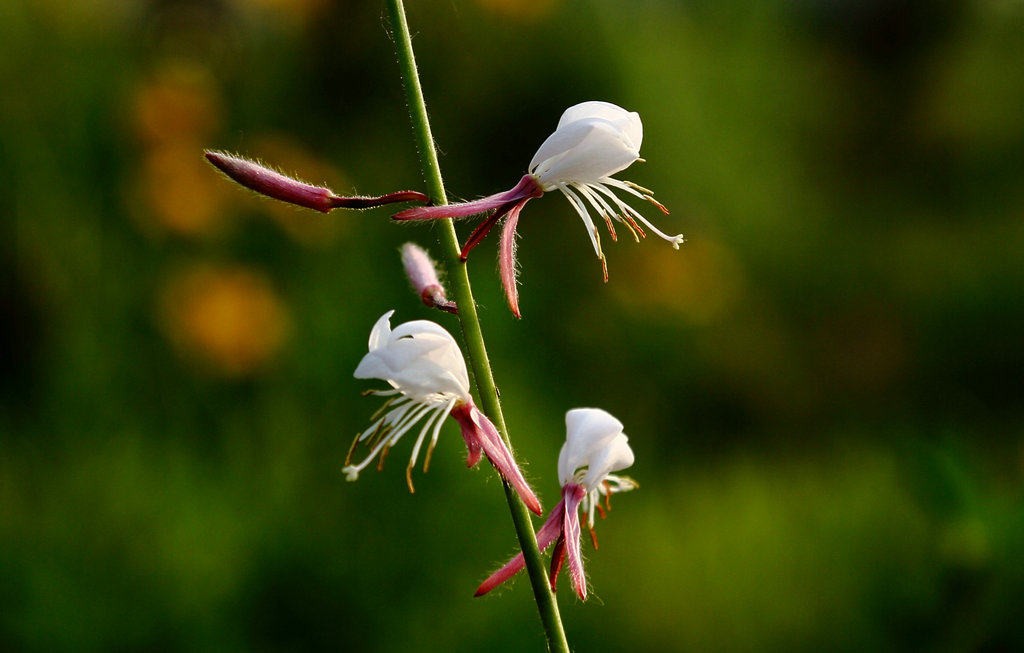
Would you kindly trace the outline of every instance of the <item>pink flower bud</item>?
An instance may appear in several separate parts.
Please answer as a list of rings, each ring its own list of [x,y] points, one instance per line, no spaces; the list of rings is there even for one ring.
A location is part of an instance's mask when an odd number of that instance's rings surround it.
[[[422,193],[414,191],[400,191],[376,197],[361,196],[347,197],[337,196],[328,188],[315,186],[284,175],[252,161],[220,152],[206,151],[205,156],[207,160],[234,181],[258,193],[279,200],[326,213],[335,208],[364,209],[392,203],[416,201],[429,204],[429,198]]]
[[[447,300],[445,290],[438,277],[435,264],[426,251],[415,244],[410,242],[403,245],[401,252],[403,264],[407,275],[413,287],[420,296],[424,304],[451,313],[457,313],[457,308],[454,302]]]

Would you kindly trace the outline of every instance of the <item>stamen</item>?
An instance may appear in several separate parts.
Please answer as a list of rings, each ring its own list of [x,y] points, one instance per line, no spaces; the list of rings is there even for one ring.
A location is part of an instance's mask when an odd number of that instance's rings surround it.
[[[414,445],[406,470],[406,480],[411,493],[415,492],[411,477],[411,474],[417,460],[421,446],[432,423],[437,417],[439,413],[435,411],[426,421]]]
[[[415,490],[413,484],[411,475],[413,467],[412,462],[406,469],[405,477],[406,475],[407,485],[411,494],[415,494]]]
[[[636,225],[631,218],[624,218],[620,220],[627,228],[630,232],[636,242],[639,243],[641,237],[639,233]]]
[[[638,233],[640,238],[647,237],[642,228],[637,225],[634,218],[638,217],[643,220],[642,216],[632,207],[627,204],[617,196],[609,189],[603,185],[595,185],[594,189],[608,197],[618,207],[621,212],[620,219],[634,230],[634,239]]]
[[[662,204],[649,195],[645,195],[644,198],[651,203],[658,207],[663,213],[667,215],[671,212]]]
[[[393,397],[389,399],[370,416],[370,421],[378,419],[391,407],[398,401],[405,398],[403,397]],[[377,394],[375,390],[368,393],[363,393],[363,396],[367,396],[373,394]]]
[[[615,212],[600,195],[587,185],[581,184],[574,184],[574,187],[578,189],[591,203],[598,211],[604,220],[614,243],[617,242],[617,236],[612,221],[612,216],[618,217]]]
[[[436,444],[436,440],[432,439],[428,446],[425,456],[424,469],[423,468],[424,473],[428,472],[430,463],[431,462],[432,454]]]
[[[419,454],[420,449],[428,431],[439,415],[440,406],[433,408],[433,414],[428,417],[415,442],[411,453],[409,466],[410,470],[414,466]]]
[[[424,473],[428,471],[429,466],[433,450],[437,443],[442,425],[457,403],[457,399],[452,399],[442,412],[434,427],[432,435],[425,458]]]
[[[382,471],[385,460],[389,451],[391,447],[389,444],[386,444],[380,454],[376,468],[378,472]]]
[[[355,438],[354,438],[345,458],[344,466],[349,466],[351,458],[354,452],[359,441],[359,435]]]
[[[400,438],[425,416],[429,412],[442,410],[442,406],[430,403],[418,403],[408,397],[403,397],[408,403],[400,403],[355,439],[346,459],[346,465],[343,469],[349,480],[355,480],[360,472],[379,455],[377,470],[382,470],[387,454]],[[372,449],[369,455],[359,465],[351,465],[350,460],[357,443],[367,439]],[[433,418],[426,423],[413,453],[418,455],[419,445],[433,422]],[[410,480],[410,491],[414,491]],[[414,465],[415,455],[412,460]],[[438,417],[436,412],[434,418]]]
[[[590,515],[586,512],[584,512],[584,517],[587,518],[588,528],[592,543],[595,550],[599,549],[598,541],[596,535],[593,525],[592,519],[590,519]]]
[[[450,410],[450,406],[454,404],[455,399],[451,399],[448,403],[442,406],[435,406],[430,409],[434,412],[426,421],[414,445],[407,470],[407,480],[416,462],[422,445],[426,437],[428,431],[436,424],[435,432],[439,428],[444,418]],[[413,491],[411,480],[409,480],[410,490]]]
[[[605,222],[613,242],[617,242],[617,235],[614,228],[611,218],[607,213],[602,213],[602,216]]]
[[[562,184],[557,187],[566,196],[570,203],[583,220],[588,230],[596,254],[599,258],[603,257],[600,241],[600,237],[593,222],[582,201],[567,185]]]
[[[390,428],[387,424],[385,418],[382,417],[363,433],[358,440],[365,440],[368,446],[372,448],[376,447],[378,443],[382,441],[389,431]]]
[[[653,191],[652,191],[633,182],[626,180],[617,180],[641,193],[648,195],[653,195]]]
[[[347,480],[353,481],[357,479],[359,474],[377,455],[385,445],[385,441],[380,441],[367,458],[362,462],[356,465],[346,465],[343,471],[346,474]]]
[[[646,234],[642,228],[635,222],[632,216],[626,214],[624,217],[625,223],[629,225],[635,236],[639,236],[636,240],[638,243],[640,238],[646,238]]]
[[[670,236],[661,231],[652,223],[637,211],[612,194],[608,189],[598,185],[597,188],[614,199],[619,206],[625,208],[635,218],[639,220],[661,238],[671,243],[676,250],[684,240],[683,235]],[[607,184],[623,190],[635,196],[651,202],[658,206],[667,214],[668,210],[661,204],[653,200],[652,192],[636,184],[606,177],[601,180],[603,184]]]

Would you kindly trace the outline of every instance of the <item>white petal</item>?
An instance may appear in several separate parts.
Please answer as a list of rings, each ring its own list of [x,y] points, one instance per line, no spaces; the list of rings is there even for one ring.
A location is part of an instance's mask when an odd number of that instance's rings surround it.
[[[390,320],[395,311],[392,309],[384,314],[375,324],[371,331],[368,346],[369,350],[373,351],[384,345],[388,339],[391,333]]]
[[[354,374],[358,378],[378,378],[387,381],[405,395],[415,397],[421,401],[437,395],[456,396],[464,400],[469,400],[469,382],[466,364],[456,341],[443,327],[431,321],[421,320],[401,324],[392,331],[388,320],[393,312],[386,313],[375,325],[370,338],[370,350],[359,363]]]
[[[545,191],[557,183],[572,182],[592,183],[626,168],[639,158],[639,149],[634,147],[615,124],[600,118],[588,118],[573,122],[558,130],[547,139],[535,155],[530,167],[531,174],[535,174]]]
[[[391,375],[391,369],[382,358],[378,355],[376,351],[372,351],[363,356],[354,373],[354,377],[360,379],[366,379],[375,378],[385,380],[389,379]]]
[[[428,334],[437,336],[455,343],[454,339],[446,329],[440,325],[432,321],[426,320],[416,320],[404,323],[395,328],[390,339],[396,339],[409,336],[418,336],[422,334]]]
[[[576,470],[589,465],[599,456],[602,449],[612,443],[616,437],[623,435],[623,424],[604,410],[593,408],[581,408],[568,411],[566,415],[566,442],[559,455],[558,469],[560,481],[563,486],[573,480]]]
[[[642,122],[638,113],[628,111],[614,104],[601,101],[588,101],[570,107],[563,114],[558,124],[558,129],[573,122],[589,118],[599,118],[615,124],[629,141],[633,148],[638,151],[642,143],[643,130]]]
[[[587,491],[591,491],[595,489],[602,483],[609,473],[621,470],[630,467],[634,461],[634,455],[628,444],[628,437],[620,433],[593,455],[589,461],[587,473],[581,483]]]
[[[562,185],[558,187],[573,207],[581,217],[586,227],[596,254],[599,259],[603,259],[604,257],[601,246],[600,235],[582,200],[566,185]]]
[[[545,140],[535,154],[529,166],[530,173],[540,175],[545,173],[562,158],[570,152],[587,136],[589,129],[582,129],[577,126],[572,128],[559,128]]]

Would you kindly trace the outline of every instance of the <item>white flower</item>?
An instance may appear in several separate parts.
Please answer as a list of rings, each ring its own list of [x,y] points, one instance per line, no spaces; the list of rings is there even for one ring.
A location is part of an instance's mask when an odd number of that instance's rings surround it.
[[[562,564],[567,560],[571,582],[581,599],[586,599],[587,587],[580,548],[581,528],[578,511],[581,507],[588,519],[588,527],[596,549],[597,544],[593,529],[595,511],[605,512],[600,503],[600,497],[634,489],[639,486],[632,479],[610,473],[630,467],[635,459],[620,421],[601,409],[591,408],[571,409],[566,415],[566,441],[560,452],[558,463],[559,480],[562,487],[562,498],[537,533],[538,549],[543,550],[556,542],[551,562],[551,585],[553,590]],[[488,578],[477,590],[476,597],[485,594],[523,569],[525,565],[524,555],[520,554]]]
[[[610,473],[630,467],[634,461],[634,456],[620,421],[605,411],[594,408],[580,408],[571,410],[566,414],[567,438],[560,453],[558,466],[560,482],[563,488],[571,484],[576,484],[582,487],[585,493],[580,505],[588,517],[589,527],[593,529],[595,512],[600,510],[600,497],[634,489],[638,486],[632,479]]]
[[[612,221],[623,223],[637,241],[646,236],[643,225],[678,249],[685,238],[681,235],[671,236],[661,231],[635,209],[623,201],[612,188],[650,202],[667,214],[668,210],[654,199],[651,191],[631,182],[611,177],[641,159],[639,153],[643,137],[643,127],[639,115],[607,102],[587,101],[568,108],[563,114],[554,132],[543,142],[530,163],[527,174],[510,190],[474,201],[450,205],[418,207],[399,212],[392,217],[399,220],[413,220],[466,217],[489,211],[494,212],[472,232],[461,252],[464,259],[498,221],[505,218],[499,250],[500,271],[508,302],[515,315],[519,316],[515,261],[515,234],[520,212],[530,199],[552,190],[561,191],[583,220],[607,282],[608,273],[599,233],[591,216],[591,209],[603,219],[613,240],[618,239]]]
[[[355,370],[354,376],[361,379],[378,378],[388,381],[395,389],[410,398],[422,402],[446,402],[452,400],[471,402],[469,378],[465,362],[458,344],[448,331],[436,323],[428,320],[419,320],[405,323],[392,330],[389,323],[394,310],[384,314],[373,327],[368,344],[369,350]]]
[[[653,199],[653,193],[631,182],[618,180],[611,177],[640,159],[639,152],[643,137],[643,127],[639,115],[607,102],[591,101],[572,106],[564,112],[554,133],[541,145],[530,164],[529,170],[545,192],[557,189],[563,193],[586,225],[596,254],[602,262],[607,280],[607,269],[598,231],[589,213],[587,203],[603,218],[612,238],[617,239],[611,219],[624,223],[637,241],[645,232],[635,222],[640,221],[660,237],[670,242],[676,250],[684,239],[682,235],[670,236],[659,230],[641,214],[623,201],[610,190],[610,186],[651,202],[667,213],[665,207]]]
[[[491,422],[473,403],[466,364],[457,343],[447,330],[432,321],[420,320],[405,323],[392,330],[390,324],[393,309],[378,319],[370,334],[367,353],[356,368],[354,376],[362,379],[377,378],[389,383],[392,389],[370,392],[375,395],[392,397],[379,412],[387,410],[354,440],[343,471],[352,482],[380,454],[380,467],[387,452],[408,431],[425,419],[414,446],[406,472],[407,483],[413,491],[411,473],[427,435],[431,435],[426,457],[425,472],[445,418],[450,415],[459,423],[468,450],[467,465],[474,466],[484,453],[501,475],[514,487],[528,507],[537,514],[541,513],[540,503],[527,484],[506,445]],[[359,464],[349,464],[356,445],[367,441],[372,447],[370,454]]]
[[[620,421],[605,411],[593,408],[581,408],[568,411],[566,415],[566,441],[560,452],[558,467],[561,486],[574,482],[582,485],[588,490],[595,489],[609,472],[621,470],[632,465],[634,458]]]
[[[613,104],[599,101],[589,101],[570,107],[561,116],[555,132],[548,137],[535,154],[529,166],[529,172],[536,176],[545,191],[554,189],[561,180],[573,180],[584,183],[600,183],[602,179],[622,170],[638,160],[643,136],[643,127],[638,113],[627,111]]]

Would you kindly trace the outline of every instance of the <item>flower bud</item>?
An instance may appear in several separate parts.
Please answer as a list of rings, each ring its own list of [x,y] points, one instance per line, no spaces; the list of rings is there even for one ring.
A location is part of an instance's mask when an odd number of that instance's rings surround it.
[[[424,304],[451,313],[457,313],[457,308],[454,302],[447,300],[445,290],[438,277],[435,264],[426,251],[414,243],[409,242],[404,245],[401,250],[402,259],[406,274],[415,290],[420,296]]]
[[[422,193],[414,191],[399,191],[376,197],[360,196],[346,197],[338,196],[328,188],[315,186],[287,176],[249,160],[219,152],[208,151],[204,153],[208,161],[234,181],[258,193],[275,199],[326,213],[335,208],[364,209],[392,203],[414,201],[429,203],[429,198]]]

